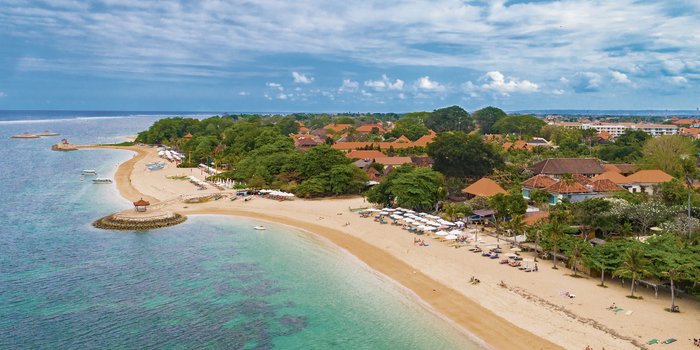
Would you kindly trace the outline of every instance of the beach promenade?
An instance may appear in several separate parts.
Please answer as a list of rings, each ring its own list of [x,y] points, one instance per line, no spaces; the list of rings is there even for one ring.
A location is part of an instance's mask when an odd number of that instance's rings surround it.
[[[154,203],[154,207],[187,215],[206,214],[245,216],[292,226],[323,237],[356,257],[366,265],[412,291],[425,304],[494,349],[583,349],[588,345],[595,349],[634,349],[660,346],[679,349],[692,348],[692,338],[700,335],[700,305],[686,299],[677,300],[682,313],[674,314],[663,311],[670,303],[668,294],[662,292],[657,300],[652,290],[638,289],[644,300],[627,299],[628,288],[609,280],[609,288],[598,287],[596,278],[572,278],[568,269],[551,270],[552,261],[539,261],[539,272],[527,273],[473,253],[464,248],[456,249],[445,243],[430,239],[428,248],[412,243],[415,236],[397,226],[381,225],[370,218],[363,218],[348,209],[369,206],[360,197],[341,199],[278,201],[256,197],[249,201],[230,201],[226,199],[194,204],[181,201],[185,196],[221,193],[218,189],[197,190],[190,182],[172,178],[180,176],[206,177],[197,169],[181,169],[169,164],[161,171],[149,171],[144,164],[158,160],[155,148],[134,146],[119,148],[137,152],[134,158],[120,165],[115,178],[120,194],[133,202],[142,197]],[[645,345],[652,338],[677,338],[678,342],[668,345]],[[606,308],[613,302],[623,311],[614,312]],[[476,285],[469,283],[470,276],[475,276],[482,282]],[[495,244],[495,239],[485,236],[486,244]],[[575,294],[575,299],[562,296],[563,292]]]

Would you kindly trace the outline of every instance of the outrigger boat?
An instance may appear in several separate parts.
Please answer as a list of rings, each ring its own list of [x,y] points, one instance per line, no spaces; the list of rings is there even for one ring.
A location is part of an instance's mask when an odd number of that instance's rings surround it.
[[[82,175],[97,175],[97,174],[96,170],[91,169],[87,169],[82,171]]]
[[[259,225],[257,226],[255,226],[254,229],[257,230],[266,230],[265,226]]]
[[[92,180],[92,182],[95,184],[111,184],[112,182],[112,180],[107,178],[97,178]]]

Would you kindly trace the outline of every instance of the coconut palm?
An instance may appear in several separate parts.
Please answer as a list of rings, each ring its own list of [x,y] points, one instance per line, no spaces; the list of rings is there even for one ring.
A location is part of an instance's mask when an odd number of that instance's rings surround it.
[[[649,275],[650,273],[647,269],[649,262],[644,256],[644,252],[640,246],[632,247],[625,251],[625,252],[622,264],[614,273],[615,276],[623,277],[631,279],[631,294],[630,296],[634,298],[635,285],[635,281],[639,280],[639,279]]]
[[[568,266],[572,269],[574,273],[574,277],[577,277],[578,275],[577,267],[583,260],[584,253],[586,242],[581,240],[576,239],[573,243],[571,247],[570,251],[568,255]]]
[[[686,263],[678,265],[672,268],[670,268],[666,271],[662,271],[661,274],[664,277],[670,279],[671,295],[671,312],[674,312],[675,308],[675,291],[674,282],[679,280],[684,279],[689,277],[691,271],[695,266],[691,263]]]

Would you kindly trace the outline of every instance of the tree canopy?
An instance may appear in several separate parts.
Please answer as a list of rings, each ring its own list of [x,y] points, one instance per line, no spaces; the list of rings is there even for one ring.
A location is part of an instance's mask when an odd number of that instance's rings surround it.
[[[436,132],[457,131],[461,131],[468,132],[474,130],[474,124],[472,119],[468,112],[458,106],[453,106],[445,108],[437,109],[425,117],[425,126],[426,126]]]
[[[472,113],[472,117],[477,123],[482,134],[491,134],[494,132],[493,125],[501,119],[506,117],[507,115],[504,111],[496,107],[488,106]]]
[[[443,199],[446,193],[444,178],[440,173],[428,168],[418,168],[412,165],[404,165],[397,168],[391,173],[379,184],[371,188],[366,194],[368,201],[383,205],[394,205],[415,210],[433,210],[438,202]]]
[[[468,135],[463,132],[445,132],[437,135],[433,142],[427,146],[427,154],[434,159],[433,168],[448,177],[473,178],[481,177],[490,173],[495,168],[503,166],[504,162],[501,154],[497,152],[493,145],[484,142],[479,135]]]
[[[502,134],[515,134],[521,136],[534,136],[539,135],[541,128],[547,124],[544,121],[534,116],[528,115],[511,115],[499,119],[498,121],[493,124],[492,130]]]

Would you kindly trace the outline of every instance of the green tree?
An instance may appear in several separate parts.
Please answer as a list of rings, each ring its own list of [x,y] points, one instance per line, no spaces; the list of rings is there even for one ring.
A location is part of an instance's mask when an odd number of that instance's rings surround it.
[[[640,279],[649,275],[650,273],[647,269],[649,264],[648,260],[645,258],[643,250],[639,242],[626,250],[624,254],[621,266],[615,270],[614,275],[617,276],[631,279],[631,292],[630,296],[634,298],[635,282]]]
[[[586,255],[591,248],[590,243],[579,239],[575,239],[569,250],[568,259],[568,263],[569,267],[574,271],[574,276],[578,276],[578,265],[582,263]]]
[[[443,199],[446,193],[444,178],[441,174],[428,168],[418,168],[412,165],[406,165],[396,168],[379,184],[372,187],[366,194],[368,201],[384,205],[395,205],[416,210],[432,210],[439,201]]]
[[[293,117],[290,116],[283,118],[279,121],[276,124],[279,129],[281,134],[286,136],[286,135],[298,133],[300,127],[296,120]]]
[[[366,182],[368,181],[368,177],[366,173],[356,166],[352,164],[343,164],[334,166],[330,169],[329,178],[329,188],[331,193],[335,195],[352,193],[355,194],[360,193],[366,186]]]
[[[429,129],[424,125],[424,121],[417,116],[406,116],[397,121],[394,129],[390,132],[385,135],[388,136],[397,138],[401,136],[405,136],[412,141],[414,141],[425,135],[429,134]]]
[[[643,157],[640,161],[639,166],[643,169],[659,169],[676,177],[682,177],[684,174],[682,157],[690,155],[695,155],[697,151],[691,139],[678,135],[666,135],[650,139],[645,144],[643,148]]]
[[[434,160],[433,168],[448,177],[458,177],[462,178],[467,177],[474,178],[481,177],[492,172],[493,169],[503,166],[504,162],[502,157],[495,149],[493,145],[485,143],[478,135],[468,135],[462,132],[448,132],[438,134],[434,141],[427,146],[427,153]]]
[[[651,135],[641,130],[636,130],[628,129],[616,139],[615,144],[619,146],[636,146],[641,147],[645,142],[651,138]]]
[[[588,266],[599,270],[601,274],[600,286],[605,287],[605,272],[608,271],[612,272],[619,268],[622,261],[621,259],[627,246],[627,241],[623,240],[615,240],[603,244],[599,244],[594,247],[585,254],[584,255],[584,263]]]
[[[536,206],[541,209],[546,209],[550,200],[550,194],[546,190],[540,189],[536,189],[532,191],[531,190],[529,197],[530,197],[530,201]]]
[[[500,119],[495,123],[493,125],[493,130],[502,134],[515,134],[522,137],[525,136],[534,136],[539,135],[541,128],[547,124],[544,121],[536,117],[529,115],[510,115]]]
[[[567,227],[566,222],[570,216],[568,210],[558,208],[550,213],[548,220],[548,224],[546,232],[547,237],[550,242],[551,250],[553,257],[553,269],[557,269],[557,254],[559,253],[561,241],[564,237],[564,233]]]
[[[495,107],[489,106],[473,112],[472,116],[474,120],[478,123],[480,130],[482,134],[491,134],[494,132],[493,125],[501,119],[508,115],[501,109]]]
[[[468,112],[458,106],[445,107],[447,108],[436,109],[425,118],[425,126],[426,126],[436,132],[457,131],[461,131],[468,132],[474,129],[474,124],[472,119]]]

